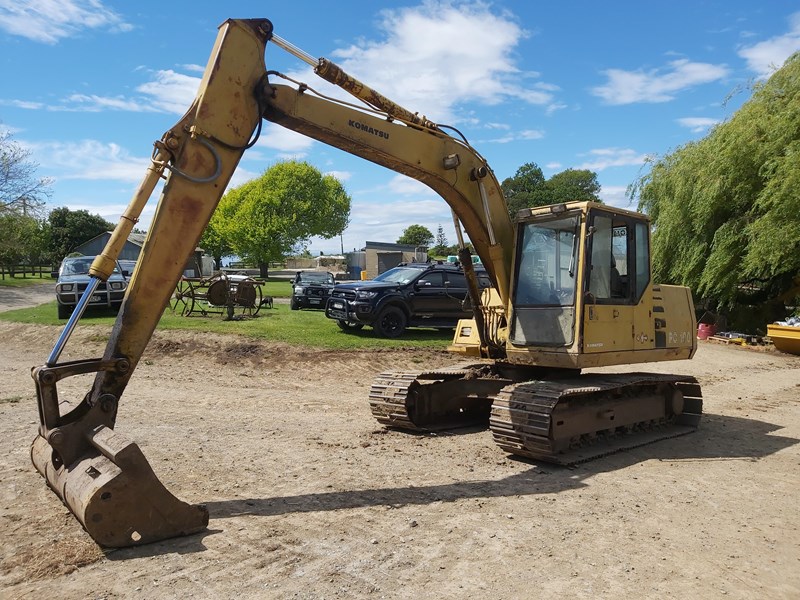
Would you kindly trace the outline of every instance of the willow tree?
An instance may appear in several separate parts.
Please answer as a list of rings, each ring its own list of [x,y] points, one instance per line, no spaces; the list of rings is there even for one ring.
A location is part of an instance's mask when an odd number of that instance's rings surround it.
[[[639,199],[639,208],[652,216],[654,277],[664,283],[679,283],[692,287],[696,297],[715,301],[724,308],[771,303],[777,309],[800,292],[800,113],[800,53],[796,53],[765,82],[757,85],[750,99],[726,122],[717,126],[702,140],[686,144],[670,154],[651,163],[649,171],[631,186],[631,196]]]
[[[319,236],[327,239],[340,235],[349,223],[351,200],[340,182],[332,176],[323,174],[309,163],[297,161],[283,161],[272,166],[259,177],[226,192],[213,216],[208,230],[216,243],[227,244],[234,253],[260,266],[261,277],[267,277],[267,263],[280,259],[309,241],[312,236]]]

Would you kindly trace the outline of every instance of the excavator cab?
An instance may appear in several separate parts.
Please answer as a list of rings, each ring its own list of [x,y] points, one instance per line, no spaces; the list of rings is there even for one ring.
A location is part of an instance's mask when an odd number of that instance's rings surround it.
[[[649,243],[649,223],[648,216],[592,202],[572,202],[547,207],[521,210],[516,221],[516,249],[512,274],[506,350],[510,361],[557,368],[575,368],[665,360],[665,356],[691,358],[696,348],[691,297],[685,287],[653,285],[651,277]]]
[[[650,224],[647,216],[593,202],[572,202],[521,210],[514,221],[514,252],[507,303],[496,294],[482,302],[483,322],[490,324],[481,335],[479,320],[460,321],[451,349],[485,361],[486,352],[497,352],[490,372],[481,381],[495,383],[485,396],[489,426],[499,447],[512,454],[566,465],[695,430],[702,411],[702,394],[694,377],[648,373],[581,374],[585,368],[691,358],[696,349],[694,310],[688,288],[652,283],[649,243]],[[458,386],[440,375],[442,383],[424,387],[426,400],[435,396],[436,386],[449,386],[449,397],[440,399],[439,406],[449,403],[450,413],[460,409],[451,390]],[[386,373],[373,389],[373,406],[380,407],[378,400],[391,379]],[[407,383],[404,405],[420,406],[420,393]],[[476,393],[464,384],[462,392],[474,404]],[[379,421],[392,425],[385,415],[373,409]],[[433,379],[433,375],[421,374],[416,380]]]

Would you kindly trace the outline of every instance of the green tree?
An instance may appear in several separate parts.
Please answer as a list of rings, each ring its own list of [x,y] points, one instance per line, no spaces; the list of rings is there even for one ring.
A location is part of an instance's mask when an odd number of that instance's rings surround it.
[[[718,125],[702,140],[686,144],[670,154],[651,163],[649,171],[631,186],[630,196],[639,200],[639,208],[649,213],[654,224],[653,243],[654,276],[664,282],[685,284],[693,288],[697,297],[717,302],[728,309],[738,306],[760,304],[796,294],[800,265],[800,89],[800,53],[795,53],[767,82],[756,85],[751,97],[728,122]],[[771,308],[781,310],[783,303],[773,302]]]
[[[571,201],[593,201],[600,202],[598,195],[601,188],[595,172],[588,170],[569,169],[555,174],[546,181],[546,204],[552,204]]]
[[[501,184],[501,188],[507,203],[510,216],[515,215],[520,209],[547,204],[545,178],[541,169],[536,163],[526,163],[519,167],[513,177],[506,178]]]
[[[432,245],[434,241],[434,236],[428,228],[418,224],[412,224],[405,229],[400,237],[397,241],[398,244],[404,244],[414,246],[423,246],[428,247]]]
[[[442,256],[446,253],[448,246],[448,241],[446,236],[444,232],[443,226],[439,223],[435,239],[435,243],[431,251],[434,256]]]
[[[454,255],[458,255],[459,249],[458,243],[450,246],[446,247],[442,255],[447,256]],[[475,249],[471,242],[466,242],[466,246],[469,250],[471,254],[475,255]]]
[[[348,225],[351,206],[351,199],[340,182],[332,176],[325,175],[307,162],[285,161],[277,163],[265,171],[262,176],[229,191],[223,198],[212,219],[213,227],[220,238],[227,241],[234,253],[259,265],[262,277],[266,277],[269,262],[280,259],[303,246],[315,235],[328,239],[340,235]]]
[[[204,251],[214,258],[216,269],[222,268],[222,258],[232,254],[233,250],[230,243],[224,234],[224,227],[225,217],[219,206],[203,233],[199,244]]]
[[[51,180],[47,178],[36,178],[35,172],[39,165],[31,161],[30,156],[31,152],[15,141],[9,131],[0,130],[0,214],[15,213],[25,216],[42,216],[46,199],[50,196],[50,191]]]
[[[589,200],[601,202],[598,196],[601,187],[594,172],[589,170],[569,169],[555,174],[549,179],[545,178],[541,169],[534,163],[527,163],[518,168],[514,176],[506,179],[502,182],[501,187],[509,209],[509,214],[513,217],[521,209],[578,200],[582,201]]]
[[[0,215],[0,264],[6,267],[11,267],[25,263],[33,265],[41,264],[41,260],[46,260],[46,249],[43,245],[43,228],[41,223],[32,217],[10,211]]]
[[[60,260],[71,252],[79,245],[107,231],[113,230],[114,226],[97,214],[91,214],[85,210],[73,211],[65,207],[61,207],[50,212],[47,219],[49,232],[49,249],[55,261]]]

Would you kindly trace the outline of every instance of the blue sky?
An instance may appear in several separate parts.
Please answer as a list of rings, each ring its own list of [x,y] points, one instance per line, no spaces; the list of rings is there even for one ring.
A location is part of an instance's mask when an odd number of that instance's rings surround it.
[[[31,150],[39,175],[53,178],[51,208],[86,209],[116,223],[145,170],[154,140],[175,123],[191,102],[221,22],[228,18],[269,17],[277,34],[314,56],[325,56],[408,109],[459,129],[487,160],[501,182],[525,162],[536,162],[548,176],[571,167],[596,171],[606,203],[630,207],[624,190],[642,171],[646,157],[661,155],[705,135],[710,127],[730,117],[749,98],[752,82],[765,78],[800,46],[800,6],[796,1],[556,2],[517,1],[477,2],[347,2],[300,1],[292,3],[233,1],[222,3],[101,0],[0,0],[0,60],[3,84],[0,88],[0,125]],[[231,185],[241,184],[282,158],[298,158],[340,178],[353,199],[351,223],[340,240],[312,240],[310,251],[330,254],[362,247],[365,241],[395,241],[409,224],[425,224],[433,233],[441,223],[450,243],[456,242],[449,209],[441,198],[417,182],[270,124],[258,144],[244,156]],[[267,50],[267,67],[295,75],[313,87],[324,87],[303,63],[271,44]],[[139,226],[146,228],[158,198],[154,195]]]

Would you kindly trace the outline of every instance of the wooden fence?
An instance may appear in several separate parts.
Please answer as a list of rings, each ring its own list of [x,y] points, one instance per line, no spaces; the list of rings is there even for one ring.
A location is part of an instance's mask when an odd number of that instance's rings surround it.
[[[41,278],[51,278],[52,266],[48,265],[44,266],[18,265],[14,265],[8,266],[4,265],[0,265],[0,279],[4,280],[7,278]]]

